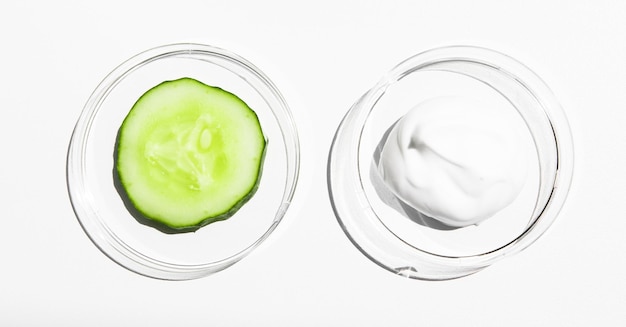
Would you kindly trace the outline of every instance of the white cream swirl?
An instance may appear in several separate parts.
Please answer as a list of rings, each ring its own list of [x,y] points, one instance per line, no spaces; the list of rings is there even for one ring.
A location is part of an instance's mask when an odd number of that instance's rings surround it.
[[[520,123],[512,120],[517,117],[471,98],[459,97],[437,97],[418,104],[397,122],[388,136],[381,153],[378,169],[381,177],[393,194],[415,209],[449,226],[462,227],[478,224],[513,202],[523,188],[527,174],[528,160],[522,151]]]

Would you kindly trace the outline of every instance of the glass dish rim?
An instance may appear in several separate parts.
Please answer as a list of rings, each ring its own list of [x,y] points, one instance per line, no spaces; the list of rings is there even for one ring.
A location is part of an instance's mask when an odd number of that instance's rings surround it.
[[[82,228],[92,242],[102,253],[121,266],[138,274],[157,279],[172,280],[185,280],[199,278],[222,270],[241,260],[268,238],[282,220],[295,193],[299,177],[300,159],[300,145],[296,126],[289,106],[275,84],[258,68],[249,61],[231,51],[210,45],[197,43],[173,43],[158,46],[145,50],[124,61],[107,74],[96,87],[86,102],[73,129],[68,147],[66,161],[66,183],[68,194],[74,213]],[[250,84],[260,95],[273,98],[279,108],[268,105],[278,124],[285,147],[287,166],[286,179],[281,201],[273,220],[268,229],[251,244],[239,252],[218,261],[195,264],[184,264],[172,263],[150,257],[130,247],[113,232],[108,227],[101,217],[94,211],[93,202],[89,199],[92,195],[85,183],[85,163],[84,158],[91,128],[96,115],[104,99],[114,90],[118,83],[135,70],[153,61],[185,54],[223,59],[250,74],[262,84],[265,90],[260,90]],[[223,66],[236,76],[240,74]],[[280,109],[280,116],[275,112]]]
[[[371,88],[352,105],[338,127],[329,153],[327,178],[329,194],[335,215],[341,227],[352,243],[367,257],[383,268],[398,274],[417,279],[437,280],[458,278],[481,270],[506,256],[519,252],[534,243],[553,224],[567,197],[573,176],[574,162],[574,153],[572,135],[565,113],[546,83],[528,67],[508,55],[488,48],[469,45],[450,45],[430,49],[416,54],[402,61],[390,70]],[[377,247],[376,240],[372,239],[373,230],[358,235],[359,229],[353,221],[355,217],[345,213],[346,209],[334,198],[340,195],[338,183],[333,180],[337,168],[336,150],[338,141],[345,141],[346,136],[341,135],[348,130],[356,135],[351,135],[356,153],[360,147],[361,135],[370,113],[374,108],[378,100],[392,84],[401,82],[403,77],[425,67],[442,62],[462,62],[464,61],[485,65],[502,74],[506,74],[528,90],[541,103],[541,107],[548,118],[554,135],[557,162],[552,192],[545,206],[550,209],[543,213],[516,238],[504,245],[482,254],[456,257],[436,254],[415,248],[398,237],[381,222],[385,230],[404,244],[408,251],[414,252],[417,262],[437,265],[441,269],[457,270],[441,277],[423,275],[416,271],[401,271],[383,262],[388,259],[380,257],[390,254],[371,250]],[[350,157],[350,165],[362,192],[361,175],[358,171],[358,157]],[[369,207],[362,210],[370,211],[376,216],[374,211]],[[367,196],[358,199],[367,201]]]

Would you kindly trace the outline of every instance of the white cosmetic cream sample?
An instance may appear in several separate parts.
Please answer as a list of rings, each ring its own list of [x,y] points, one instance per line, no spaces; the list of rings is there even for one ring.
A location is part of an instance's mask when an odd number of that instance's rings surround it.
[[[512,203],[521,191],[526,179],[528,167],[528,159],[522,149],[523,131],[519,116],[468,97],[437,97],[418,104],[396,123],[389,134],[380,154],[378,170],[382,179],[395,196],[422,213],[452,227],[462,227],[478,224]]]

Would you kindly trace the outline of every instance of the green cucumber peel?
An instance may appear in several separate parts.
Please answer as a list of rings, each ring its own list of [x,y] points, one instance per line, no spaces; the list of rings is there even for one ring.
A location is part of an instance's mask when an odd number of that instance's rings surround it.
[[[163,82],[144,93],[137,101],[120,126],[115,143],[113,176],[115,186],[129,212],[141,223],[158,229],[166,233],[190,232],[214,222],[227,219],[235,214],[255,193],[259,186],[267,144],[257,115],[246,103],[235,95],[218,87],[208,85],[190,78],[182,78],[177,80]]]

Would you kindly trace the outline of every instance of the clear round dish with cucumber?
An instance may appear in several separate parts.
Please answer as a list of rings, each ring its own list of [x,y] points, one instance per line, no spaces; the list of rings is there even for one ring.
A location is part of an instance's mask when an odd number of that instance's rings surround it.
[[[222,270],[239,261],[268,237],[283,218],[294,194],[299,168],[299,146],[296,128],[285,100],[270,79],[250,62],[229,51],[206,45],[194,44],[172,44],[148,50],[129,59],[112,71],[97,87],[85,105],[71,138],[67,162],[67,181],[70,198],[77,218],[92,242],[105,254],[120,265],[139,274],[159,279],[178,280],[198,278]]]

